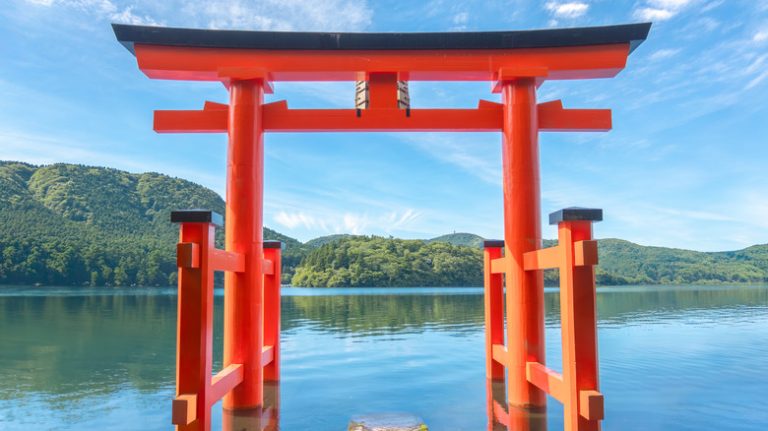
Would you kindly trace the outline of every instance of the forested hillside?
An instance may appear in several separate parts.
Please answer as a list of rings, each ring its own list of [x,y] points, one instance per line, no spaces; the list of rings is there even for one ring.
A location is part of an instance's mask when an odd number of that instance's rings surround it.
[[[155,173],[133,174],[119,170],[67,164],[57,164],[39,167],[18,162],[0,162],[0,284],[128,285],[166,286],[176,283],[175,246],[178,236],[178,226],[169,223],[169,214],[172,209],[207,208],[224,214],[224,202],[215,192],[188,181]],[[283,240],[287,244],[284,261],[287,281],[301,258],[303,244],[265,228],[265,238]]]
[[[291,284],[302,286],[323,287],[378,286],[384,287],[395,286],[482,286],[482,255],[477,248],[458,246],[442,242],[426,242],[419,240],[407,240],[381,237],[347,236],[326,244],[310,252],[296,270]]]
[[[91,285],[127,286],[132,285],[161,286],[173,285],[176,279],[175,250],[179,227],[168,222],[170,210],[186,208],[207,208],[224,214],[224,203],[220,196],[208,189],[188,181],[155,173],[134,174],[114,169],[65,164],[38,166],[15,162],[0,162],[0,284]],[[264,238],[280,240],[286,244],[283,254],[283,282],[303,286],[477,286],[482,284],[482,237],[469,233],[454,233],[426,240],[408,240],[340,234],[320,237],[305,243],[265,228]],[[711,253],[656,247],[647,247],[616,239],[599,240],[600,263],[596,272],[598,284],[663,284],[768,283],[768,245],[757,245],[739,251]],[[545,284],[557,284],[557,272],[546,271]],[[217,239],[220,247],[223,236],[221,228]],[[555,241],[545,240],[544,246],[554,245]]]
[[[470,242],[471,246],[454,246],[455,236],[447,235],[426,241],[391,239],[375,237],[347,236],[326,244],[310,252],[299,266],[293,279],[294,285],[321,287],[369,286],[463,286],[480,285],[482,281],[482,249]],[[599,265],[596,270],[596,281],[600,285],[655,284],[689,284],[754,283],[768,282],[768,245],[758,245],[740,251],[712,253],[657,247],[648,247],[617,239],[603,239],[599,241]],[[545,272],[545,284],[552,287],[558,285],[558,273],[553,270]],[[458,241],[465,242],[470,234],[460,234]],[[556,241],[545,240],[544,247],[556,245]]]

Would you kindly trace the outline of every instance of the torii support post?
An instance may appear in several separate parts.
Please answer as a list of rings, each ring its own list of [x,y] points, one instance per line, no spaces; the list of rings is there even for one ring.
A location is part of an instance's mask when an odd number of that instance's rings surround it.
[[[562,374],[547,368],[543,357],[536,359],[532,356],[525,359],[523,376],[513,373],[514,359],[501,340],[487,335],[497,332],[504,317],[499,307],[486,308],[486,351],[490,354],[487,365],[489,428],[496,422],[503,423],[511,429],[537,430],[546,428],[544,419],[531,404],[515,403],[512,397],[514,393],[508,390],[509,409],[506,413],[500,407],[493,389],[503,377],[503,372],[499,373],[496,366],[506,366],[508,370],[508,387],[533,387],[541,394],[547,394],[564,404],[565,431],[595,431],[600,429],[600,421],[604,416],[603,396],[599,391],[598,376],[596,298],[593,266],[598,262],[597,242],[592,239],[592,222],[602,220],[602,209],[567,208],[550,214],[550,223],[558,225],[558,246],[531,250],[520,254],[520,270],[528,274],[540,275],[542,270],[558,268],[560,272],[560,297],[562,344]],[[486,304],[490,295],[499,295],[502,288],[498,277],[507,273],[507,295],[518,287],[510,284],[509,269],[515,259],[515,255],[501,252],[506,242],[498,241],[486,241],[484,245],[486,276]],[[507,324],[511,327],[520,321],[513,314],[515,310],[507,308]],[[507,346],[520,341],[509,337]],[[543,313],[540,321],[535,323],[543,327]]]
[[[262,328],[263,310],[263,211],[263,170],[264,154],[261,109],[263,102],[262,82],[258,80],[234,80],[229,83],[230,89],[230,103],[228,121],[228,133],[229,139],[227,169],[226,250],[242,254],[246,259],[243,273],[227,274],[225,281],[224,330],[224,366],[236,363],[243,364],[244,384],[240,385],[224,397],[223,404],[224,409],[247,409],[261,406],[263,398],[263,369],[261,365],[264,336]]]
[[[219,373],[212,375],[213,327],[213,275],[215,271],[224,271],[228,274],[245,274],[247,266],[246,254],[218,249],[214,245],[215,228],[222,225],[223,218],[215,212],[204,210],[185,210],[171,212],[171,222],[180,223],[180,240],[177,247],[178,284],[179,288],[177,342],[177,391],[172,406],[172,421],[180,431],[207,431],[211,429],[211,407],[222,398],[245,386],[246,376],[244,363],[251,358],[241,356],[243,363],[230,356]],[[277,381],[279,377],[280,295],[280,258],[281,243],[277,241],[264,242],[267,259],[262,259],[258,262],[259,272],[265,274],[265,302],[269,308],[265,314],[259,308],[250,311],[263,317],[264,338],[268,344],[257,352],[252,365],[258,369],[256,375],[261,376],[264,368],[270,381]],[[275,388],[270,405],[264,405],[263,400],[250,408],[258,412],[258,423],[271,423],[276,422],[279,391]],[[262,320],[253,322],[257,330],[261,332]],[[225,291],[225,301],[230,300],[232,293]],[[263,386],[260,381],[258,386],[261,396]],[[226,425],[231,416],[224,415]],[[241,428],[250,430],[257,429],[252,427]]]
[[[544,362],[544,315],[543,278],[541,274],[526,272],[523,266],[523,254],[541,247],[541,237],[539,191],[538,129],[536,103],[536,84],[534,78],[523,77],[501,83],[504,109],[502,166],[503,170],[504,224],[507,288],[506,293],[506,305],[508,320],[507,330],[508,384],[507,389],[509,406],[543,408],[546,404],[546,395],[525,379],[526,361]]]

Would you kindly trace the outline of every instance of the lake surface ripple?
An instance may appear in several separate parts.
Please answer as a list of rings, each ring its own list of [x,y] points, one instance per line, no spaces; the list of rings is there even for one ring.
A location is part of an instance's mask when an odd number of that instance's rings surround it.
[[[422,417],[433,431],[486,429],[482,290],[474,288],[343,289],[283,289],[282,347],[281,430],[344,430],[351,416],[374,412],[408,412]],[[175,289],[99,289],[0,287],[0,430],[89,429],[170,430],[170,403],[174,390],[176,300]],[[605,430],[767,430],[768,426],[768,286],[726,287],[680,287],[637,286],[598,289],[599,339],[602,390],[606,398]],[[549,366],[560,370],[558,291],[547,288],[546,313]],[[215,368],[221,367],[221,324],[223,296],[216,292]],[[549,402],[548,429],[562,429],[562,410],[556,401]],[[214,416],[214,428],[220,428],[220,412]]]

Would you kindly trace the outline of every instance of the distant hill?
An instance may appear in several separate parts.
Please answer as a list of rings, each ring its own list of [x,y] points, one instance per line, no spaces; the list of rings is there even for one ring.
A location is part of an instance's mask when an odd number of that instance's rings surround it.
[[[600,264],[598,268],[628,284],[658,284],[715,283],[764,282],[768,281],[768,244],[758,245],[741,250],[728,252],[701,252],[679,249],[643,246],[619,239],[600,239],[599,244],[599,256]]]
[[[0,283],[90,285],[169,285],[176,282],[175,245],[178,239],[178,226],[169,223],[170,210],[188,208],[205,208],[224,213],[224,202],[214,191],[188,181],[155,173],[134,174],[114,169],[70,164],[39,166],[15,162],[0,162]],[[287,246],[285,252],[285,279],[289,281],[293,270],[303,255],[303,245],[296,240],[265,228],[265,238],[283,240]]]
[[[185,208],[208,208],[224,214],[224,202],[214,191],[188,181],[155,173],[134,174],[114,169],[68,164],[37,166],[24,163],[0,161],[0,284],[125,285],[168,286],[176,282],[175,245],[178,239],[178,226],[169,223],[170,210]],[[265,227],[264,238],[280,240],[286,244],[283,254],[283,282],[307,286],[448,286],[479,285],[482,281],[482,237],[469,233],[454,233],[426,240],[409,240],[341,234],[319,237],[304,243]],[[648,247],[617,239],[600,239],[599,244],[600,263],[596,271],[597,283],[605,285],[630,284],[667,284],[768,283],[768,245],[758,245],[736,251],[709,253],[659,247]],[[557,284],[557,273],[547,270],[544,281],[549,285]],[[217,239],[221,247],[224,232],[220,228]],[[544,246],[553,246],[556,241],[544,240]]]
[[[480,237],[470,234],[451,234],[425,241],[392,239],[377,237],[349,236],[310,251],[299,266],[293,279],[294,285],[324,287],[365,286],[379,285],[388,286],[478,285],[482,282],[482,249],[475,245],[463,245],[462,241]],[[659,247],[648,247],[617,239],[600,239],[599,244],[599,264],[596,270],[596,280],[599,285],[756,283],[768,282],[768,245],[756,245],[740,251],[709,253]],[[545,272],[545,285],[557,286],[558,274],[553,270]],[[556,245],[556,241],[544,240],[544,247]]]
[[[338,241],[345,238],[353,236],[349,234],[335,234],[323,236],[307,241],[304,245],[310,249],[313,249],[321,247],[324,245]]]
[[[294,285],[315,287],[394,286],[482,286],[482,255],[479,248],[452,245],[444,242],[426,242],[419,240],[408,240],[371,236],[347,236],[312,250],[304,259],[297,269],[292,281]]]
[[[436,242],[442,242],[454,245],[482,248],[484,239],[478,235],[470,233],[451,233],[426,240],[427,243]]]

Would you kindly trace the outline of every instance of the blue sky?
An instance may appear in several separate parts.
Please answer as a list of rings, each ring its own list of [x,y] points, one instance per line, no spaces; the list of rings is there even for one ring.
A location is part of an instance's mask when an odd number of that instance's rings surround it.
[[[630,57],[627,69],[611,80],[546,82],[539,90],[539,100],[562,99],[566,107],[612,108],[615,129],[608,133],[543,133],[540,140],[542,169],[542,215],[566,206],[603,207],[606,220],[595,227],[597,237],[619,237],[643,244],[707,250],[730,250],[768,241],[768,53],[768,1],[709,0],[441,1],[260,0],[159,1],[149,0],[6,0],[0,10],[0,158],[37,163],[72,162],[113,167],[135,172],[155,171],[195,181],[223,194],[225,179],[225,135],[157,135],[151,131],[153,109],[198,109],[205,100],[227,102],[227,94],[220,84],[148,80],[136,67],[135,59],[115,41],[109,22],[212,28],[337,31],[472,31],[603,25],[653,20],[650,38]],[[464,230],[488,237],[502,237],[500,136],[496,134],[376,134],[276,134],[266,136],[265,225],[303,240],[338,232],[423,238]],[[487,83],[411,83],[411,100],[414,107],[474,107],[478,99],[499,100]],[[267,101],[287,99],[292,107],[352,107],[353,83],[278,83]],[[555,230],[544,223],[544,238],[556,237]]]

